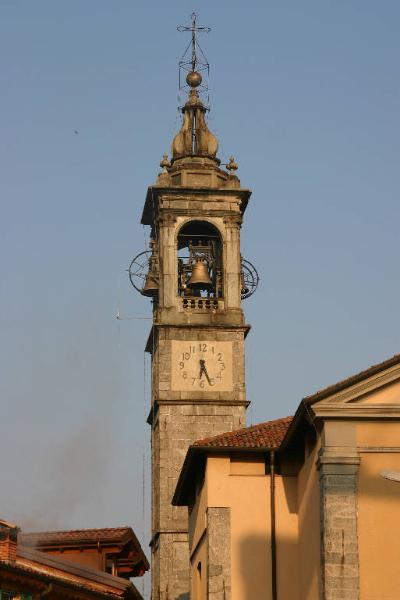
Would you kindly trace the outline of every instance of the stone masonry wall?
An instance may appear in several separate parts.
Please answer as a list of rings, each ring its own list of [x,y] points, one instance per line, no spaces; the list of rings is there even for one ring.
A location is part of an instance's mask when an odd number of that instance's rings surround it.
[[[231,600],[231,562],[230,523],[230,508],[212,507],[207,509],[207,543],[208,563],[207,586],[207,596],[208,600]]]
[[[154,424],[152,445],[153,449],[153,512],[152,516],[153,530],[157,540],[153,547],[153,599],[164,598],[170,600],[187,600],[189,591],[189,575],[188,520],[187,508],[172,506],[171,501],[188,447],[196,440],[212,435],[242,427],[245,422],[245,406],[239,405],[221,404],[220,405],[206,404],[161,404]]]
[[[359,572],[358,549],[357,516],[357,484],[359,459],[357,455],[337,456],[324,452],[319,459],[321,515],[321,600],[359,600]]]

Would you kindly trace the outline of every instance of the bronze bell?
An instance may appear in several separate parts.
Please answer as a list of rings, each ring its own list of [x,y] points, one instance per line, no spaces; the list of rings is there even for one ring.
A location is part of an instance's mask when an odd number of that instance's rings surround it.
[[[246,284],[243,271],[241,273],[241,294],[248,294],[250,290],[249,289]]]
[[[192,288],[197,289],[207,289],[211,287],[212,283],[209,274],[207,264],[203,259],[197,259],[193,267],[191,275],[187,285]]]
[[[158,283],[154,274],[151,270],[147,274],[144,286],[143,287],[141,292],[143,296],[153,297],[157,296],[159,289]]]

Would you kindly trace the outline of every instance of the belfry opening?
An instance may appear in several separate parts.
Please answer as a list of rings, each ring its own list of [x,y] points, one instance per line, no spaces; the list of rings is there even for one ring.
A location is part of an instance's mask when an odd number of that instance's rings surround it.
[[[192,297],[217,298],[223,297],[222,254],[222,243],[221,236],[217,228],[207,221],[194,220],[187,223],[179,230],[177,238],[177,250],[178,296],[188,299]]]

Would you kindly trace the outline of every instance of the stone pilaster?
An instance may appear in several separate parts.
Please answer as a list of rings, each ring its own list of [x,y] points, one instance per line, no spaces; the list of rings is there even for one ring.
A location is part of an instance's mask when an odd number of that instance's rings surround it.
[[[321,600],[359,600],[359,565],[357,519],[357,482],[360,459],[355,449],[330,447],[321,450],[318,462],[318,467],[320,476],[321,530]]]
[[[240,232],[241,218],[237,215],[233,215],[224,219],[225,231],[224,249],[225,259],[225,266],[224,270],[225,274],[225,291],[226,307],[235,310],[239,310],[241,306],[241,298],[240,294],[241,286],[240,276],[241,272],[240,243]]]
[[[210,507],[207,510],[207,549],[208,557],[207,596],[208,600],[231,600],[231,567],[230,518],[230,508]]]

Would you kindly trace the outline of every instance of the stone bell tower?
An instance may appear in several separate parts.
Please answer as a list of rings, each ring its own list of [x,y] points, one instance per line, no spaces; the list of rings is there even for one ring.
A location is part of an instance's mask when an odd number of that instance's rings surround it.
[[[152,432],[152,600],[189,600],[188,518],[186,508],[171,506],[171,500],[188,446],[195,440],[245,426],[246,406],[244,352],[244,339],[250,327],[245,323],[241,300],[248,290],[243,279],[243,265],[240,248],[240,229],[251,191],[242,188],[235,173],[237,166],[232,158],[224,171],[217,156],[218,142],[207,126],[205,118],[206,109],[198,91],[202,78],[196,67],[196,56],[187,76],[188,98],[182,109],[182,128],[172,141],[171,160],[165,155],[161,163],[162,170],[155,184],[148,188],[141,222],[151,227],[151,254],[148,260],[148,272],[141,293],[153,298],[153,322],[146,348],[152,358],[152,405],[148,421]]]

